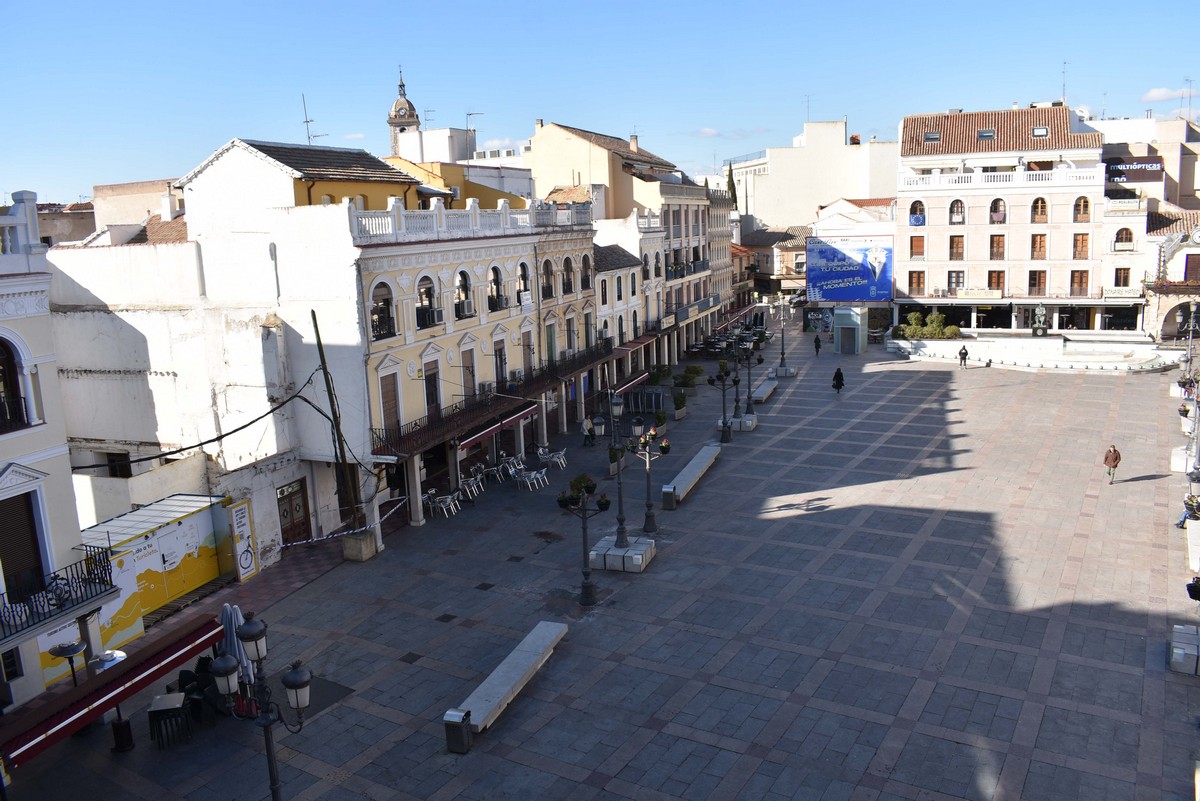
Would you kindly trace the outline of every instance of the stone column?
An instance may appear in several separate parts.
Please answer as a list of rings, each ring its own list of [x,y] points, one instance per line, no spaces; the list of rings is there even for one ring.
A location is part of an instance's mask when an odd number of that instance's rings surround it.
[[[38,425],[43,421],[37,416],[36,397],[36,384],[34,378],[36,366],[23,364],[20,368],[25,408],[29,425]]]
[[[404,467],[406,474],[408,493],[408,502],[410,518],[410,524],[414,526],[421,526],[425,524],[424,507],[422,499],[423,494],[420,477],[419,462],[420,457],[418,453],[405,459]]]

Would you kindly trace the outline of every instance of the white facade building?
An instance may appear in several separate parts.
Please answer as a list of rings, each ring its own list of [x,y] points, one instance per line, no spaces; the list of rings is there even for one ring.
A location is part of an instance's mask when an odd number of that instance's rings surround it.
[[[895,195],[895,177],[899,153],[898,142],[862,141],[857,135],[847,136],[847,122],[839,121],[805,123],[803,132],[794,138],[791,147],[769,148],[762,152],[729,160],[726,166],[731,168],[744,231],[807,224],[815,220],[820,206],[838,198],[864,198],[889,197]]]

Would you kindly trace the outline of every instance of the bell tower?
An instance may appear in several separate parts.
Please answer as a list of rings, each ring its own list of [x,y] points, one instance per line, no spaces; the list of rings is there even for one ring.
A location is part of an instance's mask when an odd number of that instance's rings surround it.
[[[400,150],[401,137],[403,134],[420,130],[420,120],[412,103],[406,96],[406,90],[401,70],[398,87],[398,96],[392,105],[388,120],[388,124],[390,128],[391,150],[391,155],[396,156],[401,155]]]

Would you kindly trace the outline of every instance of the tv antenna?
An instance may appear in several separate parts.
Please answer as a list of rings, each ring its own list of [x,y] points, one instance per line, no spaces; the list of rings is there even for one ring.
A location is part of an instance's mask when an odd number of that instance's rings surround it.
[[[427,128],[433,119],[432,114],[437,111],[434,109],[423,109],[423,113],[425,116],[425,124]]]
[[[1066,100],[1066,70],[1068,63],[1067,61],[1062,61],[1062,88],[1061,99],[1065,104]]]
[[[304,117],[303,124],[305,124],[307,141],[308,145],[312,145],[314,139],[326,136],[328,134],[312,134],[310,125],[314,122],[308,115],[305,95],[302,93],[302,101],[304,112]]]
[[[1190,122],[1192,119],[1192,93],[1193,79],[1185,76],[1184,81],[1188,86],[1188,90],[1187,94],[1188,100],[1188,111],[1187,118]]]

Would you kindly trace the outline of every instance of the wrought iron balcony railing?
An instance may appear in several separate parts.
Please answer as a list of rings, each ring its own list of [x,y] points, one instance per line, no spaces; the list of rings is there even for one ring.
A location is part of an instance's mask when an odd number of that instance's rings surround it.
[[[67,617],[72,611],[116,592],[108,553],[105,549],[88,546],[83,546],[87,554],[83,560],[65,566],[56,572],[43,576],[23,587],[10,587],[8,592],[0,594],[0,640],[4,640],[59,616]]]

